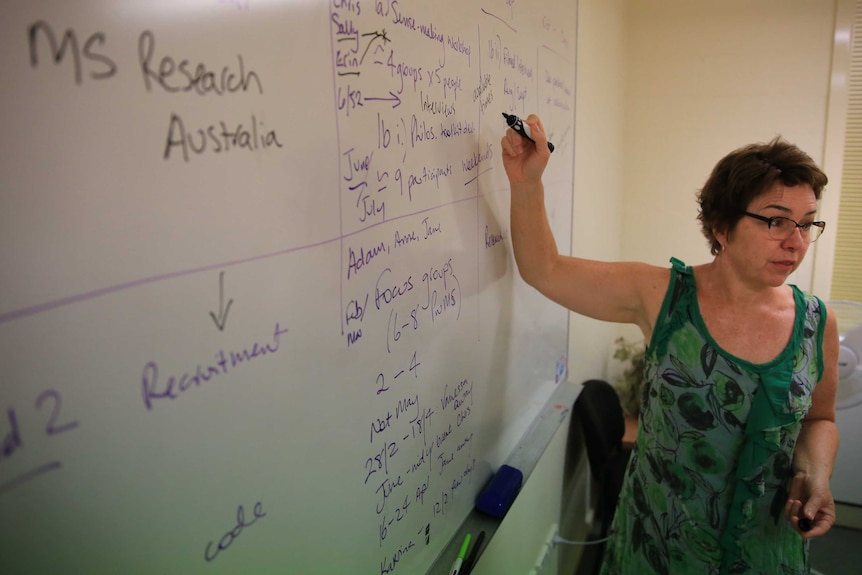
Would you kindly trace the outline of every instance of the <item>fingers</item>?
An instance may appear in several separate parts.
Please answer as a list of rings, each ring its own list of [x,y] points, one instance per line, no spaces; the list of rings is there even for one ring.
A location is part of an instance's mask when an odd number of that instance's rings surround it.
[[[501,141],[501,146],[504,154],[514,157],[520,155],[524,150],[524,139],[513,130],[510,127]]]
[[[539,155],[548,160],[550,153],[554,151],[554,147],[549,142],[541,120],[536,115],[530,115],[528,121],[524,123],[530,128],[531,136],[536,145],[536,149]]]
[[[537,116],[529,115],[529,123],[525,123],[525,127],[529,126],[530,139],[511,128],[507,129],[504,136],[501,140],[502,158],[504,167],[511,184],[540,181],[550,154],[543,128]]]
[[[801,535],[803,539],[807,539],[821,536],[828,532],[834,522],[834,516],[828,507],[818,509],[818,507],[810,501],[804,505],[802,501],[797,499],[789,499],[785,506],[785,514],[787,518],[793,526]]]
[[[811,532],[814,526],[814,522],[803,514],[803,505],[801,501],[797,499],[793,500],[788,500],[785,507],[785,515],[795,529],[805,537],[807,533]]]
[[[802,516],[802,502],[797,499],[789,499],[785,506],[785,517],[797,528],[798,521]]]
[[[539,117],[534,114],[530,114],[526,120],[522,120],[529,128],[528,132],[533,140],[526,139],[517,132],[511,128],[507,128],[504,138],[502,142],[503,150],[511,155],[518,155],[523,152],[526,146],[532,146],[535,144],[542,144],[542,146],[536,146],[537,150],[547,146],[547,139],[543,125]]]
[[[814,518],[813,520],[802,516],[794,518],[791,522],[796,529],[801,535],[803,539],[809,539],[822,536],[828,532],[832,525],[832,521],[828,520],[826,516]]]
[[[534,114],[530,114],[527,118],[526,122],[531,125],[531,130],[537,130],[541,132],[542,136],[546,138],[546,136],[544,128],[540,118]]]

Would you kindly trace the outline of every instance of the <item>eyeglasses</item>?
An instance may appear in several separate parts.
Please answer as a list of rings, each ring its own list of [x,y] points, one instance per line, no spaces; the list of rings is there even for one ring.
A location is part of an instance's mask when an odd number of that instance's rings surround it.
[[[815,221],[804,223],[799,223],[792,219],[784,217],[767,217],[748,212],[747,211],[742,214],[767,223],[769,237],[775,240],[786,240],[793,234],[796,229],[799,229],[802,239],[811,243],[817,240],[822,234],[827,223],[823,221]]]

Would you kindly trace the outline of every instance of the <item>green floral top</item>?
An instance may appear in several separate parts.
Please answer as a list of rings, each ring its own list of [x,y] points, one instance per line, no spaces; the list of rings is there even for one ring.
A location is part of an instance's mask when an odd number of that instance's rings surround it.
[[[708,333],[697,303],[693,271],[674,258],[671,279],[645,359],[645,390],[640,414],[638,436],[626,475],[606,550],[603,575],[693,574],[757,574],[772,575],[809,574],[808,546],[783,516],[794,448],[803,420],[811,405],[811,393],[823,374],[822,343],[827,309],[820,300],[792,286],[796,303],[796,317],[792,338],[782,353],[767,364],[752,364],[723,351]]]

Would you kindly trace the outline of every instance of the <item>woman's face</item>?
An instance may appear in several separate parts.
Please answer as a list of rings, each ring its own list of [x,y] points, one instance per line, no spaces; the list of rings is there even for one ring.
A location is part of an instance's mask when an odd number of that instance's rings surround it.
[[[742,216],[732,232],[717,234],[717,238],[723,247],[723,256],[729,258],[739,272],[753,285],[779,286],[783,284],[791,273],[797,269],[807,252],[810,242],[804,237],[799,229],[794,229],[786,239],[774,239],[770,236],[768,223],[749,216]],[[790,187],[778,183],[770,189],[752,200],[746,211],[766,218],[779,217],[789,218],[800,224],[810,223],[816,218],[817,202],[813,189],[807,183]]]

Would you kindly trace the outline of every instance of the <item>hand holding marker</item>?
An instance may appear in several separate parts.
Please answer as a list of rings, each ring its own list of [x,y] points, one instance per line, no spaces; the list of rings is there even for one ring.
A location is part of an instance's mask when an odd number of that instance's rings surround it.
[[[503,113],[502,114],[506,121],[508,126],[522,136],[532,141],[534,141],[531,135],[530,126],[526,124],[519,118],[515,115]],[[551,153],[554,151],[554,145],[550,142],[548,142],[548,147]]]

